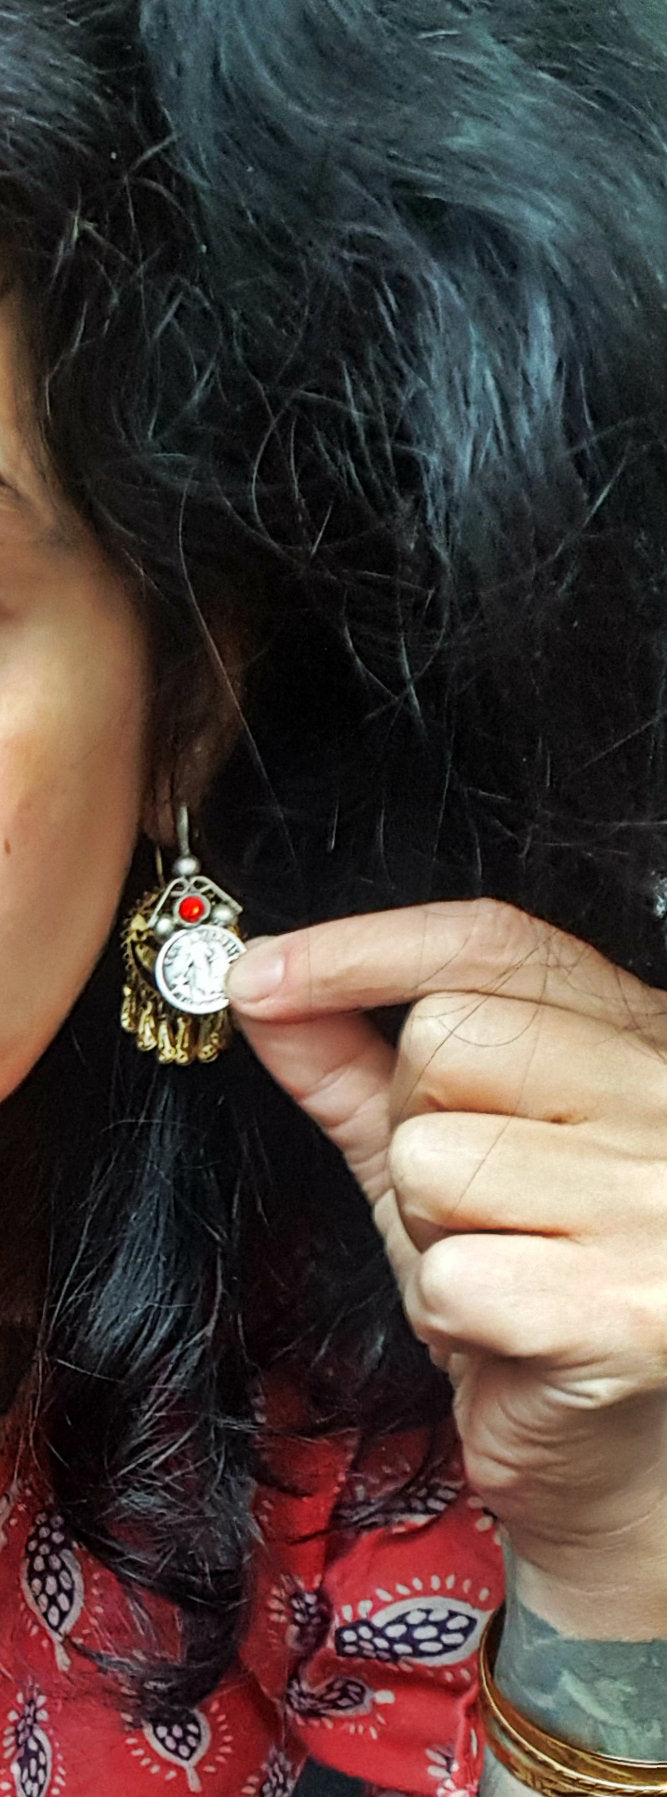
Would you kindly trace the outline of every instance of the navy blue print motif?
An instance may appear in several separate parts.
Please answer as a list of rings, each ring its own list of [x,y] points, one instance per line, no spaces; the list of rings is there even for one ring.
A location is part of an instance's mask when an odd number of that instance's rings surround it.
[[[23,1706],[14,1723],[14,1732],[16,1751],[10,1768],[18,1797],[46,1797],[51,1782],[52,1754],[50,1742],[40,1723],[45,1719],[39,1695],[33,1694],[24,1701]]]
[[[290,1594],[288,1601],[291,1623],[289,1639],[292,1645],[307,1655],[314,1653],[326,1637],[330,1620],[330,1605],[324,1593],[316,1589],[295,1589]]]
[[[265,1766],[265,1774],[257,1792],[257,1797],[291,1797],[296,1780],[296,1776],[290,1763],[281,1750],[272,1749]]]
[[[204,1714],[197,1709],[174,1714],[145,1726],[144,1733],[149,1743],[160,1756],[183,1769],[187,1776],[188,1790],[198,1793],[201,1789],[200,1779],[195,1769],[209,1748],[211,1740],[210,1728]]]
[[[486,1617],[463,1600],[435,1596],[416,1599],[403,1599],[386,1606],[375,1614],[344,1622],[335,1630],[334,1643],[336,1652],[340,1657],[371,1659],[394,1663],[406,1661],[436,1666],[467,1659],[476,1647]]]
[[[396,1528],[402,1525],[425,1523],[442,1514],[457,1498],[463,1482],[432,1473],[397,1491],[377,1495],[365,1490],[361,1482],[343,1495],[334,1512],[333,1525],[338,1528],[359,1531],[381,1528]]]
[[[373,1695],[361,1680],[350,1677],[334,1677],[317,1687],[309,1687],[295,1675],[289,1682],[286,1695],[287,1706],[295,1714],[305,1719],[318,1720],[330,1716],[349,1714],[368,1710]]]
[[[66,1532],[62,1517],[55,1509],[39,1511],[27,1540],[21,1578],[24,1594],[29,1605],[54,1643],[57,1663],[61,1672],[68,1669],[70,1661],[62,1640],[70,1633],[82,1610],[84,1594],[83,1578],[73,1545]]]

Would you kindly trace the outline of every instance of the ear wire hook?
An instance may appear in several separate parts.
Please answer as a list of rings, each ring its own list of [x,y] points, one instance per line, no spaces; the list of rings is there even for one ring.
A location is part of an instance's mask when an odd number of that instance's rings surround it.
[[[177,807],[176,818],[176,830],[180,857],[190,857],[189,826],[189,813],[186,805],[181,804]]]
[[[179,860],[185,858],[189,861],[191,857],[189,834],[189,814],[187,806],[182,804],[177,807],[175,822]],[[164,860],[161,845],[155,844],[155,858],[157,874],[161,888],[165,886]]]

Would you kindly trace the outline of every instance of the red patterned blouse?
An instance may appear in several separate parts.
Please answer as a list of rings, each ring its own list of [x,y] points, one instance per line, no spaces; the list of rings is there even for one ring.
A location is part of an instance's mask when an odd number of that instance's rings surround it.
[[[258,1487],[254,1506],[261,1533],[250,1619],[237,1664],[214,1695],[191,1710],[137,1727],[110,1680],[79,1651],[81,1646],[116,1653],[137,1634],[119,1582],[70,1539],[47,1493],[29,1478],[17,1483],[9,1450],[0,1459],[0,1794],[4,1797],[147,1797],[148,1792],[207,1792],[209,1797],[290,1797],[307,1756],[367,1781],[368,1797],[409,1793],[409,1797],[474,1797],[478,1790],[483,1750],[477,1707],[476,1656],[481,1630],[504,1593],[502,1555],[495,1522],[465,1480],[454,1425],[442,1425],[437,1458],[424,1470],[424,1431],[387,1436],[359,1461],[353,1432],[314,1442],[294,1434],[281,1445],[280,1465],[301,1496]],[[177,1624],[166,1606],[152,1606],[171,1648],[177,1644]]]

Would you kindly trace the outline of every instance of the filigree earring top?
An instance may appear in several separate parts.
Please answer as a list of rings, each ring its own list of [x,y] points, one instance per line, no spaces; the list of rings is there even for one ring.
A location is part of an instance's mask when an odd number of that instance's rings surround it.
[[[242,906],[205,874],[190,849],[188,809],[181,805],[177,812],[178,853],[169,880],[165,883],[160,852],[157,869],[161,887],[145,895],[124,923],[122,945],[126,976],[120,1026],[135,1036],[139,1048],[145,1052],[155,1051],[161,1064],[190,1065],[193,1061],[212,1062],[228,1043],[232,1030],[225,984],[230,965],[245,949],[237,924]]]

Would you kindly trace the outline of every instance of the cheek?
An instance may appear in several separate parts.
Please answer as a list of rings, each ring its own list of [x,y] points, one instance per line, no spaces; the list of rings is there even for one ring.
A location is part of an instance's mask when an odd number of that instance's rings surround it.
[[[34,654],[26,657],[27,677],[16,679],[0,731],[0,1101],[22,1081],[56,1034],[85,985],[108,938],[141,824],[146,749],[144,649],[134,628],[127,626],[96,645],[96,659]]]

